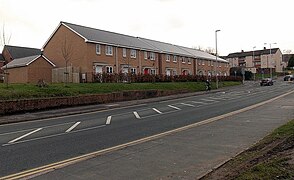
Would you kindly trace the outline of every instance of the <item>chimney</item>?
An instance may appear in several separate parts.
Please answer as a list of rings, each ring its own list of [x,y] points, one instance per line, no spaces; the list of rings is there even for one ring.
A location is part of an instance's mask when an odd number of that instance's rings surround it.
[[[266,50],[266,47],[264,47],[264,50]]]

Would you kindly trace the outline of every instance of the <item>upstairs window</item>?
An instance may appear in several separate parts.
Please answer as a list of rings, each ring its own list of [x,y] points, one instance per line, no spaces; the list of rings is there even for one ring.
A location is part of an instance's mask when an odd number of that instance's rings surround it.
[[[96,44],[96,54],[101,54],[101,48],[100,44]]]
[[[105,54],[108,55],[113,55],[113,50],[112,46],[106,46],[106,49]]]
[[[177,62],[177,56],[174,56],[173,58],[173,62]]]
[[[185,58],[183,56],[181,59],[182,63],[186,63]]]
[[[170,55],[166,55],[166,61],[168,61],[169,63],[170,59]]]
[[[131,50],[130,54],[131,58],[136,58],[136,50],[132,49]]]
[[[151,52],[150,53],[150,60],[155,60],[155,53]]]
[[[191,59],[189,57],[187,60],[189,65],[190,63],[191,65]]]
[[[144,59],[147,60],[148,58],[148,54],[145,50],[144,52]]]
[[[126,48],[123,48],[123,57],[126,57]]]

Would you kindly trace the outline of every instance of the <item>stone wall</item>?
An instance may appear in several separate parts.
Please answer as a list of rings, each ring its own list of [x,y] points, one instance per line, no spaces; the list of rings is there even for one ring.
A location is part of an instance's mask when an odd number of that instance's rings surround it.
[[[0,115],[27,112],[39,110],[43,110],[57,108],[68,107],[82,105],[99,104],[116,102],[121,101],[135,100],[142,99],[151,98],[176,94],[186,93],[190,91],[186,90],[164,91],[154,90],[148,90],[144,91],[128,91],[111,93],[105,94],[89,95],[85,95],[70,97],[54,97],[50,98],[32,99],[11,100],[5,101],[0,101]]]

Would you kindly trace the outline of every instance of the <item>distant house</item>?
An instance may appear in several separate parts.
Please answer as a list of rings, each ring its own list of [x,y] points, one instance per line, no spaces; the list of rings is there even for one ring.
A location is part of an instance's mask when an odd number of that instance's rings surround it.
[[[2,67],[16,59],[22,58],[30,56],[39,55],[41,54],[41,50],[40,49],[24,47],[17,46],[5,45],[2,51],[2,54],[0,54],[0,79],[2,82],[5,78],[4,72]],[[21,76],[21,74],[16,74],[16,76]],[[12,78],[11,75],[10,78]]]
[[[15,59],[31,56],[35,55],[39,55],[41,54],[41,50],[40,49],[24,47],[16,46],[5,45],[2,51],[2,55],[5,62],[6,63],[8,63]]]
[[[174,75],[213,75],[215,71],[219,75],[228,76],[229,68],[228,61],[219,58],[216,66],[215,56],[198,50],[171,44],[143,38],[130,36],[92,28],[69,23],[61,22],[46,42],[42,48],[45,56],[49,58],[55,64],[57,68],[64,68],[70,66],[79,70],[80,77],[86,82],[92,82],[95,74],[106,73],[120,73],[149,74]]]
[[[243,67],[250,71],[254,73],[271,72],[269,71],[276,72],[283,72],[282,54],[279,48],[275,48],[269,49],[263,48],[265,49],[253,51],[243,51],[229,54],[226,58],[229,62],[231,67]]]
[[[8,79],[9,84],[10,83],[36,83],[40,80],[45,80],[43,81],[52,83],[52,70],[55,65],[47,58],[43,55],[36,55],[32,56],[15,59],[9,63],[2,67],[2,69],[6,71],[9,77],[4,80],[6,81]]]

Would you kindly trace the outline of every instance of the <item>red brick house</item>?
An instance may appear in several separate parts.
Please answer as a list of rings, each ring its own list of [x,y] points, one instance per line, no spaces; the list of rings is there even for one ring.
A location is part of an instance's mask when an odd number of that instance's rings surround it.
[[[40,80],[43,80],[50,83],[52,82],[52,70],[55,65],[47,58],[43,55],[36,55],[32,56],[15,59],[1,68],[1,69],[5,70],[8,75],[4,76],[6,77],[5,81],[7,81],[7,78],[9,83],[36,83]]]
[[[81,77],[85,78],[85,82],[92,82],[94,73],[120,73],[131,72],[137,74],[160,74],[171,75],[190,74],[194,75],[199,74],[208,75],[213,66],[215,60],[215,56],[209,54],[201,51],[148,39],[130,36],[97,29],[64,22],[61,22],[53,33],[46,42],[42,48],[45,56],[49,59],[59,68],[70,66],[74,67],[79,70]],[[219,58],[216,70],[222,75],[227,75],[229,70],[228,61]],[[201,61],[201,67],[197,66]]]

